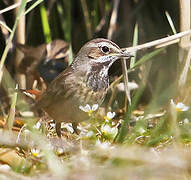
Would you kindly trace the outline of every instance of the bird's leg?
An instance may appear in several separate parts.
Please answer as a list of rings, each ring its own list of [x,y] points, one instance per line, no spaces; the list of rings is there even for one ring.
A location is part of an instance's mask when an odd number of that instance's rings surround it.
[[[73,122],[72,125],[74,131],[78,136],[80,133],[81,132],[77,129],[78,123],[77,122]]]
[[[58,122],[56,124],[56,132],[59,138],[60,136],[61,138],[61,124],[62,123]]]

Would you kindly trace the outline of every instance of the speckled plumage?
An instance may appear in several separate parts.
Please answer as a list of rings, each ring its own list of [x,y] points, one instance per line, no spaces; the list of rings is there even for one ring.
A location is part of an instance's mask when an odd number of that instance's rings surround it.
[[[91,105],[96,104],[100,105],[103,101],[107,92],[109,84],[108,70],[115,60],[119,59],[121,57],[130,57],[129,53],[125,53],[114,43],[109,40],[99,38],[101,39],[95,39],[85,44],[80,50],[70,67],[69,67],[64,71],[54,80],[52,82],[47,89],[47,90],[38,101],[35,107],[44,109],[55,121],[57,125],[57,133],[60,137],[60,122],[68,122],[77,123],[84,120],[88,119],[87,113],[86,113],[79,109],[79,106],[84,106],[87,104]]]

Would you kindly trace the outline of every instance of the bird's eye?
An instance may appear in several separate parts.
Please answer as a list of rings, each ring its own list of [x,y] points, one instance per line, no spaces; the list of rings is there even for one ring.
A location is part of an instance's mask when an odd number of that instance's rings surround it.
[[[102,46],[101,49],[103,53],[108,53],[110,51],[109,47],[105,46]]]

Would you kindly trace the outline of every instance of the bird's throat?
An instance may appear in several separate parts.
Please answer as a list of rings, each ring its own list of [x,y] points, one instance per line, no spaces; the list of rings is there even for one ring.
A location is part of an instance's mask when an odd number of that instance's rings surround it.
[[[98,66],[94,67],[93,65],[91,69],[88,73],[87,76],[87,85],[95,92],[100,91],[104,91],[108,88],[109,84],[108,70],[108,66],[100,65],[100,67]]]

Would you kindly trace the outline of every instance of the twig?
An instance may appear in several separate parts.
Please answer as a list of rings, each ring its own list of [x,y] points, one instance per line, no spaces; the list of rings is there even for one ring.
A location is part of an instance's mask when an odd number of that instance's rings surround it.
[[[183,87],[185,85],[187,77],[187,74],[190,66],[191,56],[191,49],[190,49],[187,56],[185,65],[180,76],[179,83],[178,84],[180,88],[181,90],[182,88],[180,87]]]
[[[89,17],[88,10],[86,2],[86,0],[81,0],[82,7],[84,15],[85,22],[87,31],[88,39],[91,39],[92,37],[91,25]]]
[[[20,6],[21,2],[22,1],[19,2],[14,4],[8,7],[1,10],[0,9],[0,14],[2,14],[16,8]],[[31,1],[33,0],[27,0],[27,3]]]
[[[114,5],[110,21],[110,23],[107,37],[108,39],[112,39],[113,32],[114,32],[117,19],[118,12],[117,14],[118,10],[118,8],[120,0],[114,0],[113,3],[114,1]]]
[[[188,70],[189,70],[191,54],[191,50],[186,49],[187,47],[190,43],[190,36],[186,36],[186,37],[181,38],[179,44],[179,63],[180,61],[183,65],[185,61],[185,63],[184,67],[183,67],[181,75],[180,74],[179,85],[180,93],[182,93],[183,95],[184,86],[186,82]],[[191,28],[190,25],[191,6],[191,0],[180,0],[180,30],[183,31],[187,30]]]
[[[6,23],[0,20],[0,26],[3,32],[3,34],[7,35],[9,30],[10,33],[13,31],[5,24]]]
[[[114,99],[116,96],[116,90],[117,90],[116,86],[112,86],[114,87],[110,88],[112,92],[111,91],[111,95],[107,104],[106,110],[109,111],[109,109],[112,105],[112,103]]]
[[[177,34],[177,32],[173,22],[172,19],[167,11],[165,11],[165,14],[169,23],[170,26],[173,32],[173,34]]]
[[[7,41],[9,36],[9,31],[11,34],[12,30],[6,25],[6,23],[2,14],[0,14],[0,27],[1,31],[4,36],[4,38],[7,45]]]
[[[120,0],[114,0],[113,3],[114,1],[114,5],[110,21],[110,24],[107,37],[108,39],[112,39],[113,34],[114,32],[117,19],[118,11],[119,4]],[[125,89],[127,99],[128,97],[129,104],[131,104],[130,92],[128,88],[128,77],[127,66],[126,61],[123,57],[122,62],[122,67],[124,79]]]
[[[18,85],[17,83],[15,90],[15,91],[12,96],[12,101],[9,114],[7,120],[6,119],[6,124],[5,125],[7,129],[8,127],[8,130],[12,130],[15,117],[16,106],[18,91],[17,93],[18,89]]]
[[[106,17],[104,16],[100,21],[95,30],[95,33],[101,31],[101,30],[105,24],[106,22]]]
[[[93,33],[97,33],[100,32],[103,27],[106,23],[108,18],[109,18],[109,13],[111,9],[111,6],[109,6],[109,7],[106,11],[105,9],[105,14],[103,14],[101,19],[96,28],[95,27],[95,32]],[[103,2],[99,0],[99,3],[101,3]]]
[[[131,52],[140,50],[152,47],[154,46],[158,48],[160,44],[160,48],[162,45],[162,47],[166,46],[171,45],[170,42],[172,42],[172,44],[178,43],[178,39],[184,36],[191,34],[191,30],[188,31],[182,32],[175,35],[173,35],[169,37],[163,38],[158,40],[152,41],[151,42],[136,46],[127,48],[123,48],[127,51]],[[114,81],[110,86],[110,88],[113,88],[123,77],[123,75],[122,75]],[[127,71],[129,72],[132,70]]]
[[[24,9],[26,5],[26,0],[23,0],[21,5],[18,11],[15,22],[12,29],[12,33],[10,33],[10,35],[8,39],[7,44],[1,58],[0,65],[0,84],[3,76],[3,68],[5,60],[7,56],[9,50],[11,46],[13,37],[16,30],[16,28],[18,24],[19,20],[23,13]]]
[[[191,3],[190,0],[179,0],[180,4],[180,31],[182,31],[182,32],[190,29],[190,7]],[[186,36],[182,38],[181,39],[179,45],[179,46],[183,48],[187,46],[188,46],[188,45],[190,42],[190,36]]]
[[[25,12],[24,15],[28,14],[31,10],[32,10],[42,2],[45,0],[39,0],[34,3],[33,2],[33,6],[32,4]]]
[[[21,17],[19,19],[17,27],[16,34],[15,33],[17,43],[25,44],[25,18],[24,13],[25,9],[23,9],[23,13]],[[20,88],[25,89],[26,89],[26,79],[25,75],[17,72],[16,75],[17,80]],[[18,66],[19,66],[21,62],[23,57],[23,53],[21,53],[21,52],[17,50],[15,56],[14,65],[16,70],[17,68],[18,70]],[[17,8],[15,9],[15,13],[16,15],[19,10],[19,8]],[[15,2],[15,3],[19,1],[20,0],[14,0]]]
[[[176,39],[171,41],[170,41],[166,43],[165,43],[155,46],[156,49],[165,47],[170,45],[175,44],[180,42],[180,39]]]
[[[138,45],[138,24],[136,23],[134,28],[133,43],[133,47]],[[131,69],[134,65],[136,61],[136,58],[137,54],[135,51],[133,54],[133,57],[131,57],[130,62],[130,67]]]
[[[146,43],[136,46],[127,48],[124,48],[127,50],[125,51],[132,52],[140,50],[150,48],[156,46],[161,45],[165,43],[167,43],[171,41],[173,41],[172,44],[176,43],[178,42],[173,40],[179,39],[185,36],[187,36],[191,34],[191,30],[189,30],[187,31],[181,32],[171,36],[163,38],[156,40]],[[171,44],[166,44],[169,45]]]
[[[130,105],[131,105],[131,101],[130,92],[128,85],[129,80],[128,82],[128,77],[127,64],[126,59],[123,58],[122,61],[122,67],[124,79],[125,90],[126,96],[128,100]],[[126,103],[125,104],[126,106]],[[125,109],[126,111],[126,108]]]

